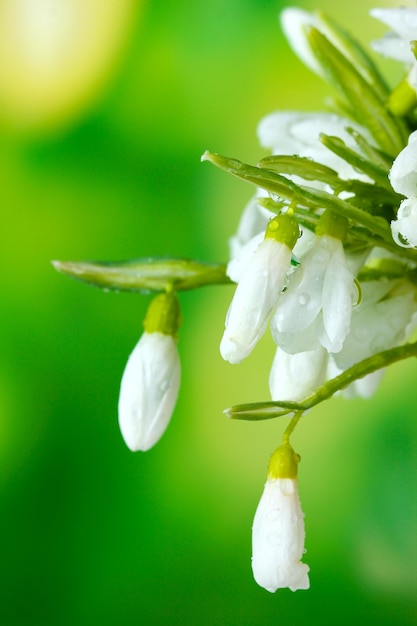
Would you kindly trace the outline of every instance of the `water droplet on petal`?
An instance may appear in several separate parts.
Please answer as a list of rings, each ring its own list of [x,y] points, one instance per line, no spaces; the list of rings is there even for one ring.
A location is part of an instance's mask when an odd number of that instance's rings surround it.
[[[310,295],[307,293],[301,293],[298,297],[298,302],[301,306],[305,306],[309,303],[310,299]]]

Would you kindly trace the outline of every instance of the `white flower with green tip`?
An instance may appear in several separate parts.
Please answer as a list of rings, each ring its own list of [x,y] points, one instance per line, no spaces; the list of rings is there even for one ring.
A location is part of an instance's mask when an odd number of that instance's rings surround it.
[[[174,294],[161,294],[152,301],[144,323],[145,331],[128,359],[122,378],[118,406],[120,429],[127,446],[133,451],[146,451],[157,443],[165,431],[170,421],[178,395],[180,380],[180,363],[175,335],[179,324],[179,306]]]
[[[304,515],[302,511],[298,494],[297,469],[299,458],[289,444],[283,444],[273,454],[269,465],[267,481],[254,518],[252,533],[252,568],[255,581],[269,592],[274,592],[280,588],[288,588],[293,591],[309,588],[308,565],[301,562],[304,552],[305,533],[304,526]]]
[[[275,308],[286,281],[287,273],[290,268],[292,249],[299,235],[297,221],[287,214],[277,216],[269,222],[264,239],[251,256],[240,279],[227,315],[225,329],[220,346],[220,351],[223,358],[231,363],[237,363],[244,359],[252,350],[265,331],[270,318]]]
[[[329,352],[337,352],[341,350],[345,339],[349,331],[352,308],[357,298],[357,291],[354,281],[354,277],[348,267],[342,243],[347,224],[345,220],[326,212],[321,217],[316,232],[318,233],[307,253],[300,259],[300,264],[291,276],[288,288],[281,298],[276,312],[271,322],[271,330],[276,343],[290,353],[315,349],[320,343]],[[304,349],[300,345],[300,336],[304,333]]]

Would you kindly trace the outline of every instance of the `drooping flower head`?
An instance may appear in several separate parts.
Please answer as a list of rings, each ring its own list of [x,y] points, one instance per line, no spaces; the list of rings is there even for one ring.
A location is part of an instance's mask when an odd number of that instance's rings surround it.
[[[278,589],[288,587],[293,591],[309,588],[308,566],[301,562],[304,551],[305,532],[304,527],[304,515],[302,511],[298,494],[297,469],[300,458],[294,451],[289,443],[284,443],[273,454],[269,464],[267,481],[254,518],[252,533],[252,570],[256,582],[270,592],[274,592]]]
[[[250,353],[265,331],[271,315],[275,308],[281,292],[285,284],[286,278],[291,262],[291,252],[299,235],[299,229],[296,220],[288,214],[283,214],[275,217],[268,224],[264,239],[253,253],[246,265],[238,284],[226,318],[226,327],[221,341],[220,350],[224,359],[232,363],[238,363]]]
[[[145,331],[128,359],[122,378],[118,405],[120,430],[127,445],[132,451],[147,450],[157,443],[169,424],[175,405],[179,390],[180,376],[180,362],[177,347],[177,332],[180,321],[180,314],[178,301],[174,293],[159,294],[150,304],[144,323]]]
[[[348,267],[342,243],[347,229],[347,221],[327,211],[321,217],[317,226],[315,239],[291,277],[288,288],[280,300],[277,310],[271,323],[271,328],[276,344],[291,353],[314,350],[320,345],[324,346],[328,352],[337,352],[341,350],[346,336],[349,331],[352,308],[357,296],[354,278]]]

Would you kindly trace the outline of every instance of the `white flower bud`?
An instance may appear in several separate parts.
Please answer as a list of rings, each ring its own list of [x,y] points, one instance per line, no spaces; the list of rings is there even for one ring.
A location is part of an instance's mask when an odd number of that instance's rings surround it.
[[[167,428],[173,412],[179,389],[180,377],[180,363],[176,342],[173,336],[155,332],[149,333],[145,331],[129,358],[122,377],[118,407],[119,413],[119,423],[122,434],[127,445],[133,451],[141,450],[145,451],[155,445]]]
[[[274,592],[279,588],[289,587],[292,591],[309,588],[308,566],[301,562],[304,551],[305,532],[304,527],[304,515],[301,509],[298,493],[297,468],[300,458],[294,451],[287,441],[277,448],[270,459],[267,481],[254,518],[252,533],[252,570],[256,582],[270,592]]]
[[[341,350],[346,336],[349,330],[352,307],[357,297],[357,293],[354,283],[354,278],[348,268],[341,240],[331,236],[323,235],[316,238],[310,249],[301,260],[301,263],[293,273],[288,288],[280,300],[278,308],[271,323],[271,328],[276,344],[283,345],[281,340],[304,333],[308,336],[308,329],[314,327],[321,344],[330,352],[337,352]],[[285,347],[288,352],[297,352],[287,340]],[[309,350],[314,349],[314,344],[310,340],[304,349]],[[311,339],[315,336],[312,332]]]
[[[220,346],[221,356],[231,363],[238,363],[250,353],[265,331],[270,317],[276,305],[282,289],[284,285],[291,260],[291,250],[286,244],[280,243],[270,237],[262,241],[252,255],[238,284],[226,318],[226,326]]]
[[[305,531],[304,526],[304,515],[301,509],[298,493],[297,479],[285,478],[268,478],[254,518],[252,534],[252,547],[253,551],[252,566],[254,577],[257,583],[272,593],[281,588],[289,587],[292,591],[309,588],[308,566],[300,561],[304,552]]]

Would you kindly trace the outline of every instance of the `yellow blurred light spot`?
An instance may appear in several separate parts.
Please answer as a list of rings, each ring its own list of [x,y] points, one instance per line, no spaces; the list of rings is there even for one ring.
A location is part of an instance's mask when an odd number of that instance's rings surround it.
[[[141,2],[133,0],[2,0],[0,7],[0,125],[16,130],[32,132],[49,130],[66,123],[83,112],[100,93],[114,70],[129,34],[129,28]]]

